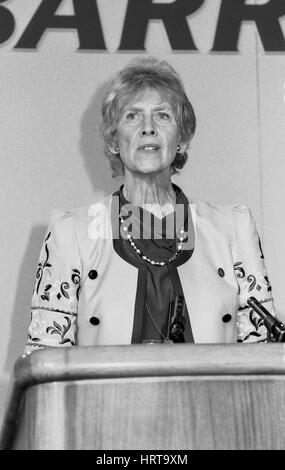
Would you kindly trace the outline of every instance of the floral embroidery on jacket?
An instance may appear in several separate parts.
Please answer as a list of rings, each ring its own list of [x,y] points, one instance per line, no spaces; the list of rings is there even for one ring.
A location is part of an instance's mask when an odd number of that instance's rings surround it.
[[[248,293],[252,292],[255,288],[257,291],[261,291],[262,287],[261,285],[257,283],[257,280],[255,275],[251,273],[246,277],[246,276],[245,268],[244,270],[243,265],[242,261],[241,261],[234,263],[234,270],[236,273],[236,278],[241,279],[245,278],[249,285],[248,288]],[[271,286],[267,275],[262,275],[265,280],[267,288],[267,291],[270,292],[271,290]]]
[[[50,230],[46,235],[38,264],[32,302],[31,315],[31,321],[29,325],[27,351],[34,348],[75,345],[76,340],[75,338],[77,327],[77,307],[81,285],[81,270],[67,263],[65,270],[59,269],[57,262],[57,234]]]
[[[247,276],[247,282],[249,283],[248,292],[251,292],[254,288],[258,290],[259,291],[261,290],[261,286],[257,283],[256,277],[252,274],[251,274]]]
[[[265,327],[263,319],[262,319],[251,309],[249,312],[249,319],[250,323],[255,329],[256,330],[251,330],[243,339],[237,340],[243,342],[247,340],[252,336],[259,338],[260,338],[259,342],[261,342],[266,341],[267,337],[261,334],[261,327],[265,332]]]
[[[75,268],[71,270],[70,282],[66,280],[61,282],[57,280],[53,282],[47,282],[52,279],[53,273],[53,266],[49,260],[50,254],[48,247],[48,243],[51,238],[51,232],[49,232],[46,237],[44,241],[44,249],[46,258],[43,262],[39,261],[36,276],[36,283],[35,287],[34,292],[39,295],[41,300],[49,302],[52,296],[56,296],[57,300],[60,300],[62,297],[69,300],[73,300],[76,295],[76,299],[79,300],[80,282],[81,278],[81,274],[79,270]],[[43,288],[40,290],[42,286],[43,283]]]
[[[78,301],[79,299],[79,292],[81,287],[80,285],[81,275],[79,270],[77,269],[72,269],[73,274],[71,275],[71,279],[74,284],[77,285],[78,285],[78,287],[76,291],[76,295]]]
[[[69,342],[71,342],[71,344],[75,344],[68,338],[65,338],[66,333],[67,333],[70,328],[71,324],[71,322],[70,318],[65,316],[64,318],[67,322],[67,325],[61,325],[57,322],[55,321],[53,322],[53,326],[48,327],[46,330],[46,332],[52,334],[50,335],[56,334],[60,335],[61,339],[61,341],[59,341],[59,344],[63,344]]]
[[[43,346],[50,345],[62,345],[68,343],[75,345],[74,336],[74,327],[77,315],[73,314],[69,315],[60,315],[61,312],[56,312],[52,310],[44,312],[36,309],[32,311],[32,316],[28,334],[29,344],[37,344],[38,342],[42,342]],[[60,338],[52,338],[57,335]]]
[[[238,337],[237,342],[262,342],[267,340],[267,331],[263,320],[251,309],[247,308],[239,309],[237,316],[238,324]],[[253,338],[259,338],[254,340]]]
[[[49,269],[51,266],[52,265],[48,262],[49,258],[49,252],[48,248],[47,243],[51,235],[51,232],[49,232],[46,237],[44,241],[44,247],[46,255],[46,258],[43,263],[39,262],[37,271],[36,276],[36,284],[35,289],[37,294],[38,294],[40,285],[42,280],[43,275],[46,269]]]
[[[236,271],[237,272],[236,277],[240,279],[245,277],[245,272],[243,268],[242,267],[242,262],[236,262],[234,265],[234,271]]]
[[[238,327],[238,342],[260,342],[267,341],[267,330],[263,321],[254,310],[251,309],[247,303],[248,296],[256,296],[261,303],[272,299],[266,298],[267,294],[271,289],[265,266],[264,258],[261,246],[260,239],[259,240],[260,256],[262,267],[263,269],[254,274],[251,272],[247,274],[243,261],[238,261],[234,263],[234,270],[238,284],[238,293],[242,301],[238,311],[237,319]]]
[[[256,315],[252,309],[251,309],[249,313],[249,318],[251,322],[254,326],[256,330],[257,331],[260,326],[263,325],[264,325],[264,323],[263,319],[257,316]],[[259,334],[258,336],[260,336]]]

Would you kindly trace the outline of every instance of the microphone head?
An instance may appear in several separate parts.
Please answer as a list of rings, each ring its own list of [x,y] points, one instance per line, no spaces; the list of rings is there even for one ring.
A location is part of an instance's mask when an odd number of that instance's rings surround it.
[[[181,323],[177,323],[173,325],[170,331],[169,338],[175,343],[183,343],[185,342],[184,333],[184,325]]]
[[[174,306],[173,313],[171,319],[170,333],[169,336],[171,340],[175,343],[178,343],[185,342],[184,334],[185,326],[185,313],[184,315],[185,307],[185,300],[183,296],[176,296]]]

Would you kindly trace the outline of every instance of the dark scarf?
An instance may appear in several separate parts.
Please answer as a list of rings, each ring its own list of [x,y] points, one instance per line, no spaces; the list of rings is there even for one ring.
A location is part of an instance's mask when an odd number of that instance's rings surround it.
[[[169,331],[169,313],[174,304],[175,297],[179,295],[184,298],[182,287],[177,268],[189,260],[194,250],[194,230],[187,198],[179,187],[173,184],[176,195],[176,213],[169,214],[162,219],[158,219],[155,215],[140,207],[133,205],[127,201],[122,192],[123,186],[113,194],[113,199],[118,196],[120,212],[126,221],[131,220],[134,226],[129,226],[129,230],[133,237],[136,245],[144,255],[153,260],[162,261],[169,259],[176,250],[177,240],[173,229],[173,235],[169,237],[169,227],[175,228],[176,221],[178,232],[183,223],[185,232],[188,232],[191,239],[190,248],[182,250],[180,255],[172,262],[163,266],[155,266],[143,260],[135,251],[128,241],[119,234],[119,238],[113,240],[113,246],[118,255],[125,261],[138,268],[138,276],[132,335],[132,343],[141,343],[147,340],[164,340]],[[185,312],[185,329],[184,334],[185,342],[193,342],[193,335],[186,305]],[[178,214],[183,214],[179,224],[176,220],[178,204],[185,209]],[[115,204],[112,204],[112,223],[118,222],[114,219],[119,215],[114,213]],[[141,236],[149,231],[150,238],[146,239]],[[128,213],[125,211],[127,205]]]

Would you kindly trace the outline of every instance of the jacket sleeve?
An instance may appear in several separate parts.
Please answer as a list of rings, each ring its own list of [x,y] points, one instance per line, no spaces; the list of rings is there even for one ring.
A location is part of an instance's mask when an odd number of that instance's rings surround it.
[[[76,344],[76,335],[79,293],[82,274],[82,265],[76,235],[73,217],[71,213],[57,211],[51,219],[40,253],[32,299],[31,312],[31,319],[28,332],[28,340],[25,349],[25,354],[33,350],[50,346],[71,346]]]
[[[248,207],[239,205],[234,207],[234,220],[235,232],[233,248],[234,264],[234,269],[238,285],[238,302],[237,325],[237,341],[246,343],[257,342],[265,342],[269,339],[267,330],[261,317],[247,305],[247,301],[251,295],[262,303],[267,310],[273,315],[276,316],[272,295],[272,291],[268,276],[261,244],[260,238],[256,229],[256,225],[252,215]]]

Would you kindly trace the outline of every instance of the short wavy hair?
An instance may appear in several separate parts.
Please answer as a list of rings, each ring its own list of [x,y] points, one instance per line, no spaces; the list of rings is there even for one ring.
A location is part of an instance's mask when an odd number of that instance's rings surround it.
[[[169,63],[151,56],[152,57],[137,58],[132,61],[117,74],[111,83],[109,89],[104,98],[102,104],[102,121],[101,130],[104,141],[104,152],[109,160],[112,171],[112,176],[115,178],[124,174],[124,166],[121,159],[114,149],[115,145],[117,127],[123,106],[129,101],[132,96],[149,88],[154,89],[160,92],[166,92],[174,102],[174,109],[176,121],[180,132],[181,141],[187,148],[196,130],[196,117],[192,106],[187,96],[181,79],[179,75]],[[183,153],[177,153],[171,167],[172,175],[182,169],[188,158],[187,151]]]

